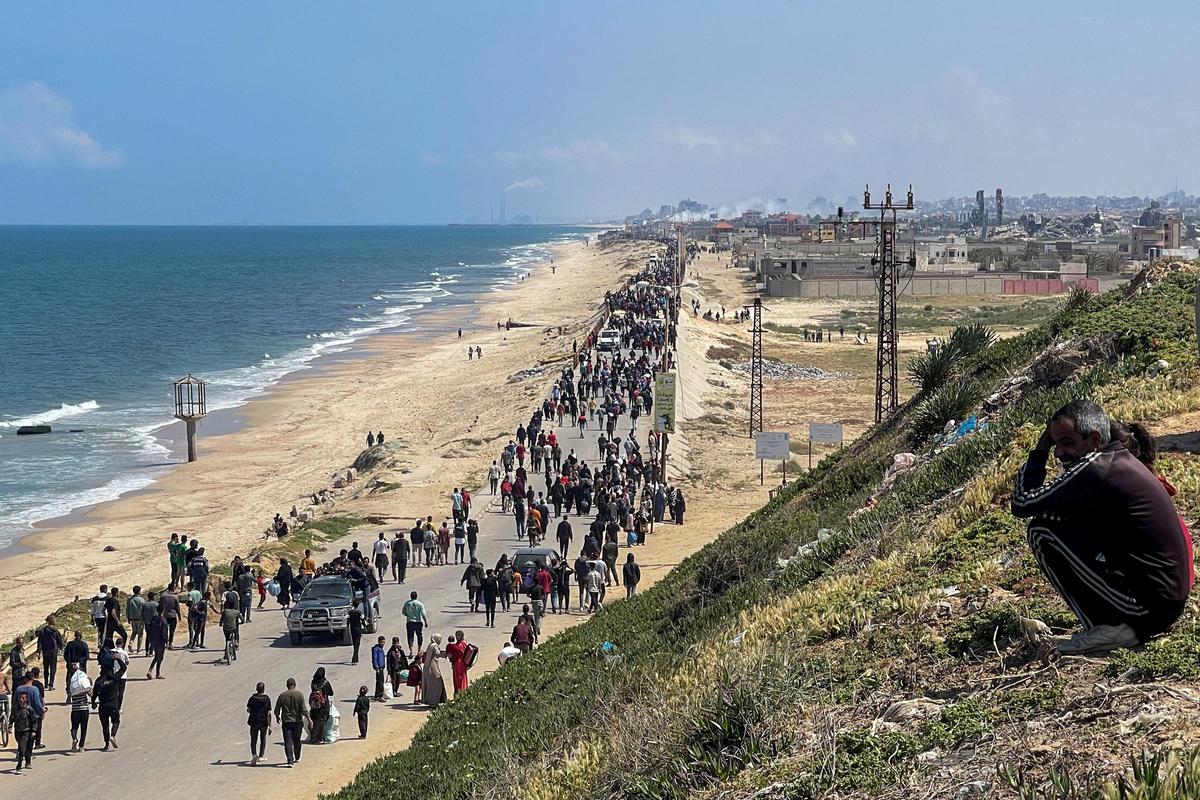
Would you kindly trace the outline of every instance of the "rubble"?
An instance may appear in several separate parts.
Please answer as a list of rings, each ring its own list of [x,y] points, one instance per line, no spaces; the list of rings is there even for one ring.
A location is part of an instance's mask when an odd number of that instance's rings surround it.
[[[825,371],[817,367],[792,364],[769,360],[763,360],[763,379],[778,380],[822,380],[839,379],[845,377],[842,373]],[[747,374],[751,374],[752,370],[751,362],[741,362],[732,366],[733,370]]]

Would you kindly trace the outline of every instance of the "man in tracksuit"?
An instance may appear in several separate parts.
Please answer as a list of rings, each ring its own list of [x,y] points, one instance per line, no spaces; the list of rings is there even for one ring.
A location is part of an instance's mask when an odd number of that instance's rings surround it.
[[[1057,410],[1019,473],[1011,505],[1014,516],[1030,519],[1027,538],[1040,568],[1085,627],[1058,647],[1063,654],[1095,653],[1132,646],[1166,630],[1181,616],[1189,593],[1188,554],[1177,511],[1158,479],[1119,442],[1110,442],[1110,422],[1099,404],[1079,399]],[[1062,475],[1045,484],[1047,461],[1051,447],[1064,467]]]

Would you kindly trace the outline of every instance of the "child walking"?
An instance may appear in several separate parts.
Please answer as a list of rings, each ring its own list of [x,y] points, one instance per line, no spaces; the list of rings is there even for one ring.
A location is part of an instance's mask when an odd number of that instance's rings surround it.
[[[367,738],[368,724],[368,718],[371,702],[367,694],[369,689],[364,685],[360,687],[354,706],[353,712],[357,719],[361,739]]]

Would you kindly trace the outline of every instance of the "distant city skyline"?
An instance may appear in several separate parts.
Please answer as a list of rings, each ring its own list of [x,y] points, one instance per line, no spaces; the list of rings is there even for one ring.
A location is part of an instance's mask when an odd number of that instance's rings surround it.
[[[779,197],[802,209],[813,197],[846,198],[864,185],[914,186],[919,200],[945,199],[1003,187],[1007,195],[1157,196],[1200,185],[1200,165],[1193,156],[1200,84],[1188,38],[1168,34],[1200,23],[1200,7],[1169,1],[1145,10],[1114,2],[1006,4],[1003,11],[943,2],[849,7],[778,2],[433,6],[383,3],[311,6],[269,0],[251,5],[159,6],[121,2],[72,8],[25,4],[9,10],[0,68],[0,224],[300,224],[489,222],[503,203],[507,220],[602,221],[691,196],[719,209],[768,208]]]

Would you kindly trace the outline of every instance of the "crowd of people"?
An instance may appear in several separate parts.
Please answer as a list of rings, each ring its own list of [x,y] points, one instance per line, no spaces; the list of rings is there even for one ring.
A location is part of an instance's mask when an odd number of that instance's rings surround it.
[[[467,487],[455,488],[440,526],[430,514],[389,539],[384,532],[364,551],[357,542],[320,564],[308,548],[296,566],[283,557],[272,576],[236,557],[217,577],[200,541],[173,533],[166,545],[170,579],[160,592],[103,585],[89,603],[94,632],[60,630],[53,616],[38,631],[32,654],[20,637],[9,653],[9,671],[0,675],[0,706],[8,712],[16,741],[18,771],[28,768],[41,743],[51,692],[59,686],[58,663],[66,664],[64,685],[74,753],[86,749],[90,711],[98,711],[105,749],[116,749],[127,677],[135,657],[147,657],[146,680],[161,680],[165,653],[175,649],[203,650],[209,622],[216,616],[226,644],[223,661],[235,658],[242,628],[272,595],[285,614],[311,580],[323,575],[343,575],[363,601],[349,610],[350,665],[357,665],[361,639],[371,623],[371,596],[388,579],[403,585],[411,568],[459,567],[470,613],[483,615],[483,626],[495,628],[497,611],[516,613],[516,623],[496,659],[500,665],[529,653],[538,644],[545,614],[592,613],[602,608],[609,588],[624,586],[626,597],[634,595],[643,575],[632,551],[620,562],[620,548],[644,545],[656,524],[683,524],[686,504],[682,491],[665,480],[661,437],[652,429],[645,433],[646,449],[639,443],[639,421],[653,414],[655,374],[673,366],[678,304],[672,286],[676,276],[666,262],[656,262],[621,291],[606,294],[606,327],[620,331],[620,348],[600,350],[595,332],[573,345],[573,357],[492,464],[487,477],[491,496],[513,520],[516,539],[536,549],[552,538],[559,550],[521,562],[505,553],[488,569],[478,554],[480,532],[474,497]],[[369,652],[373,678],[352,692],[358,735],[366,738],[372,702],[398,700],[402,686],[413,690],[412,703],[434,708],[466,689],[480,651],[462,632],[425,637],[429,613],[414,590],[402,607],[406,638],[379,636]],[[331,743],[340,737],[340,713],[324,667],[317,669],[304,693],[292,677],[273,700],[261,682],[246,703],[252,765],[264,758],[266,738],[278,724],[288,765],[300,762],[303,744]],[[565,446],[566,431],[578,429],[580,439],[595,431],[595,449]],[[287,535],[287,522],[277,515],[272,527],[279,539]],[[385,443],[383,431],[366,434],[368,448]],[[98,668],[94,680],[88,670],[94,659]]]

